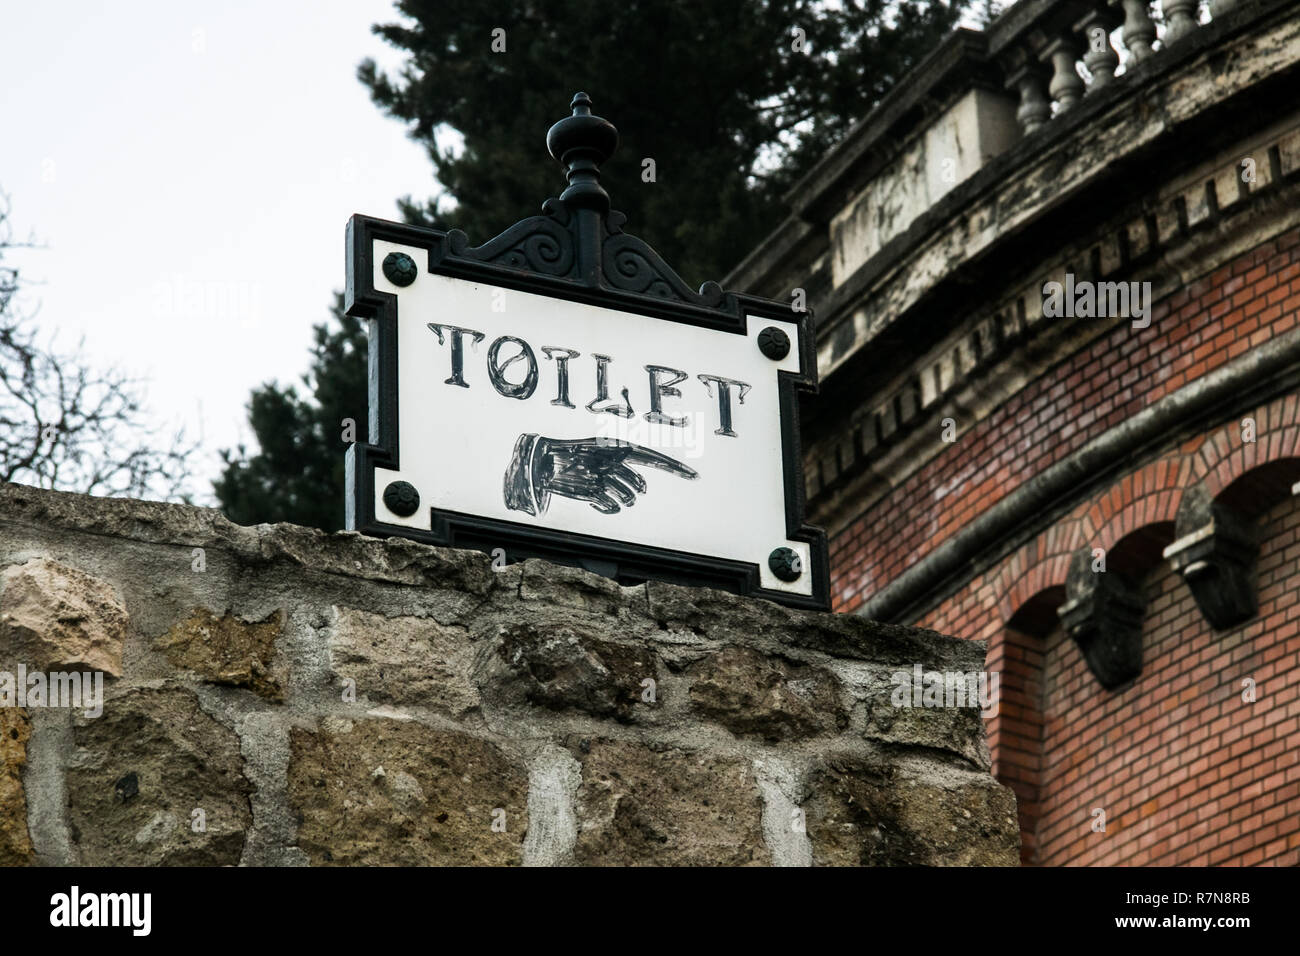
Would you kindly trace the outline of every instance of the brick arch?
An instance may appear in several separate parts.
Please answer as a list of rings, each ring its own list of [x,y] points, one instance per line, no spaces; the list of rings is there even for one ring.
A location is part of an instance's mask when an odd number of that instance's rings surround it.
[[[1161,458],[1126,473],[1099,492],[1078,503],[1075,508],[980,577],[981,606],[994,616],[982,629],[988,640],[987,668],[1002,672],[1000,713],[989,722],[989,740],[996,778],[1016,792],[1022,841],[1022,864],[1040,863],[1039,828],[1047,787],[1047,703],[1042,695],[1046,680],[1043,638],[1055,619],[1049,612],[1064,585],[1072,555],[1087,546],[1128,553],[1145,569],[1161,561],[1161,547],[1150,547],[1154,538],[1171,537],[1185,490],[1197,484],[1197,473],[1210,473],[1224,464],[1221,481],[1205,484],[1217,492],[1244,475],[1257,474],[1270,462],[1293,458],[1300,467],[1300,420],[1282,424],[1284,413],[1296,420],[1299,400],[1284,408],[1280,402],[1256,415],[1259,440],[1251,453],[1227,447],[1229,425],[1188,441]]]
[[[1071,553],[1082,547],[1102,547],[1109,551],[1147,527],[1174,524],[1185,489],[1200,479],[1212,497],[1218,498],[1233,483],[1272,464],[1290,460],[1300,461],[1300,396],[1286,396],[1245,414],[1256,419],[1257,442],[1239,442],[1240,417],[1176,451],[1126,474],[1078,508],[1072,517],[1064,518],[1009,556],[990,578],[1001,624],[1009,622],[1021,607],[1045,589],[1064,584]]]
[[[992,576],[1000,619],[1000,626],[1006,625],[1033,597],[1050,588],[1064,585],[1070,557],[1087,539],[1078,517],[1069,517],[1061,520],[1037,536],[1003,561],[996,575]]]
[[[1054,551],[1028,565],[1018,577],[1012,578],[1010,566],[999,588],[999,608],[1003,624],[1008,622],[1037,596],[1053,587],[1064,587],[1071,556],[1075,548]]]
[[[1236,479],[1263,465],[1288,458],[1300,457],[1300,397],[1292,395],[1276,399],[1240,416],[1209,433],[1199,449],[1191,458],[1193,468],[1192,479],[1203,481],[1210,496],[1216,498]],[[1256,442],[1241,442],[1241,420],[1247,417],[1255,418],[1256,425]]]
[[[1213,500],[1243,518],[1254,519],[1280,502],[1291,496],[1293,486],[1300,481],[1300,455],[1285,454],[1272,460],[1257,461],[1254,466],[1230,477],[1229,483],[1213,496]]]
[[[1071,556],[1081,548],[1103,547],[1109,550],[1145,527],[1174,523],[1186,482],[1194,471],[1188,455],[1180,450],[1125,474],[1121,478],[1004,558],[995,569],[988,571],[978,589],[986,595],[985,606],[995,606],[998,617],[985,628],[990,634],[1006,626],[1027,603],[1046,589],[1064,586]]]
[[[1140,529],[1151,525],[1174,522],[1183,492],[1183,479],[1190,470],[1181,455],[1161,458],[1126,474],[1095,498],[1081,519],[1091,546],[1110,550],[1119,542]]]

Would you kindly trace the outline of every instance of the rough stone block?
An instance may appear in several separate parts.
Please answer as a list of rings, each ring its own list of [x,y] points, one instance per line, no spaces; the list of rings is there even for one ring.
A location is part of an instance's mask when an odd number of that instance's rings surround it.
[[[1239,203],[1246,194],[1246,185],[1242,180],[1240,167],[1233,165],[1216,171],[1212,180],[1215,200],[1217,207],[1220,211],[1228,210]]]
[[[82,573],[33,563],[9,570],[10,579],[42,573],[41,620],[73,630],[55,650],[106,630],[86,594],[122,593],[133,611],[102,615],[135,637],[98,720],[76,712],[31,720],[40,749],[27,748],[27,721],[13,708],[0,713],[0,861],[99,865],[512,864],[801,865],[817,861],[987,862],[975,793],[994,782],[975,748],[980,723],[966,712],[871,713],[875,696],[892,669],[908,667],[969,672],[983,667],[984,645],[852,615],[812,613],[714,590],[654,582],[627,588],[587,571],[530,560],[493,571],[486,556],[280,526],[241,528],[201,509],[79,496],[0,484],[0,546],[11,564],[37,554],[73,554],[101,580],[88,587]],[[829,748],[852,764],[880,760],[881,793],[854,795],[862,774],[809,771]],[[883,856],[850,839],[863,805],[885,821],[892,841]],[[334,677],[356,680],[359,704],[324,693]],[[208,575],[194,575],[181,556],[196,546],[209,548]],[[74,584],[82,605],[49,608],[49,596]],[[805,807],[813,822],[833,820],[828,831],[791,826]],[[658,706],[642,701],[648,676],[660,681]]]
[[[248,689],[270,701],[283,701],[282,680],[272,672],[275,645],[283,630],[283,613],[275,612],[260,621],[249,622],[229,612],[220,618],[205,608],[198,608],[186,619],[178,623],[156,641],[155,646],[164,652],[172,666],[193,671],[207,682]]]
[[[596,741],[582,755],[582,781],[579,791],[579,832],[574,858],[579,864],[635,866],[658,865],[699,866],[765,865],[771,860],[762,835],[762,802],[751,761],[672,749],[657,750],[636,742]]]
[[[712,655],[687,669],[692,681],[689,693],[694,709],[699,713],[717,721],[737,735],[755,735],[773,741],[837,732],[847,724],[847,716],[841,703],[839,681],[827,670],[765,655],[749,648],[733,646]]]
[[[991,770],[991,756],[986,742],[984,722],[978,707],[946,707],[940,708],[896,707],[891,699],[892,685],[867,700],[867,714],[864,735],[867,739],[887,743],[930,748],[955,754],[984,770]]]
[[[1300,130],[1294,130],[1279,140],[1277,145],[1279,150],[1281,171],[1284,176],[1291,176],[1300,171]]]
[[[555,565],[536,559],[528,559],[520,564],[522,579],[516,595],[512,592],[506,596],[517,605],[516,599],[600,614],[619,615],[626,612],[632,603],[642,598],[643,592],[639,586],[623,587],[610,578],[580,568]]]
[[[237,865],[251,824],[250,786],[245,774],[238,736],[202,710],[193,694],[180,688],[138,689],[106,701],[101,718],[78,718],[73,732],[75,747],[67,769],[67,816],[70,838],[84,865]],[[200,819],[194,811],[201,811],[202,831],[194,830]]]
[[[42,558],[9,567],[0,576],[0,661],[23,663],[31,670],[83,669],[100,671],[119,677],[122,671],[122,648],[129,620],[127,612],[111,585],[79,570]]]
[[[1131,221],[1125,226],[1124,231],[1128,247],[1128,253],[1130,260],[1137,260],[1147,255],[1151,250],[1151,239],[1147,221],[1145,217]]]
[[[30,723],[24,708],[0,708],[0,866],[25,865],[33,861],[33,850],[28,833],[25,792],[22,780],[22,772],[26,762],[26,745],[30,735]]]
[[[487,656],[479,676],[491,696],[508,704],[534,703],[556,710],[572,708],[597,716],[630,721],[641,704],[644,680],[658,680],[660,657],[649,647],[626,645],[602,639],[599,634],[608,632],[577,624],[526,622],[503,627],[492,653]]]
[[[347,678],[355,681],[358,698],[380,703],[428,707],[458,718],[480,707],[479,691],[471,680],[474,653],[464,627],[445,626],[430,618],[392,617],[346,608],[337,608],[329,645],[332,671],[340,683]]]
[[[1188,229],[1193,229],[1210,220],[1214,211],[1210,202],[1210,188],[1207,181],[1198,181],[1182,191],[1181,196],[1185,204]]]
[[[990,865],[1015,866],[1019,864],[1019,830],[1014,793],[985,774],[933,767],[923,776],[882,761],[847,756],[826,759],[810,774],[810,796],[805,804],[806,824],[816,865],[851,866],[957,866]]]
[[[709,589],[689,588],[662,582],[648,583],[649,614],[668,630],[689,632],[728,644],[753,645],[756,635],[770,635],[785,644],[839,657],[909,667],[921,660],[930,668],[969,671],[983,668],[985,648],[982,642],[947,637],[923,628],[889,624],[854,615],[813,613],[792,610],[769,602],[747,600],[736,595]]]
[[[298,845],[315,865],[519,865],[527,826],[527,772],[492,743],[463,733],[437,730],[416,722],[380,718],[354,721],[327,718],[317,730],[294,728],[291,732],[288,798],[299,819]]]

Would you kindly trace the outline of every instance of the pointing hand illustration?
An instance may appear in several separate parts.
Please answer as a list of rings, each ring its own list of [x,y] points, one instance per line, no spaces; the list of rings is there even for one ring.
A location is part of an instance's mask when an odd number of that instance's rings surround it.
[[[645,494],[647,487],[644,478],[630,466],[636,465],[658,469],[689,480],[698,479],[698,473],[670,456],[633,443],[595,437],[576,440],[557,440],[524,433],[516,442],[512,459],[504,477],[504,497],[507,508],[534,515],[545,514],[552,494],[588,503],[600,513],[613,514],[634,504],[638,493]]]

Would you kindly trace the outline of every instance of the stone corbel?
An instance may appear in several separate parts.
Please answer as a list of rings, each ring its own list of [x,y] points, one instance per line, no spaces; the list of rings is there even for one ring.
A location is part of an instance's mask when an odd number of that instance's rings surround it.
[[[1176,518],[1177,539],[1163,551],[1164,555],[1188,585],[1203,615],[1215,630],[1221,630],[1241,624],[1255,615],[1257,608],[1254,568],[1259,550],[1253,523],[1211,499],[1203,485],[1187,489]]]
[[[1139,676],[1142,664],[1141,626],[1146,603],[1141,592],[1115,571],[1092,571],[1093,555],[1089,549],[1082,549],[1072,557],[1066,583],[1066,602],[1057,610],[1063,626],[1079,648],[1091,672],[1105,689],[1113,690]]]

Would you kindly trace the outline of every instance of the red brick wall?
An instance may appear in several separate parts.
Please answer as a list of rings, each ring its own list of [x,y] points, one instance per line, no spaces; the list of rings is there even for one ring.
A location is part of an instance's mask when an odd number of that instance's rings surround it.
[[[1147,406],[1271,337],[1295,327],[1300,313],[1300,228],[1277,237],[1153,306],[1151,327],[1142,331],[1115,319],[1109,333],[1017,393],[1009,402],[968,430],[830,542],[833,602],[836,610],[853,611],[867,598],[1022,482]]]
[[[1300,732],[1300,500],[1290,499],[1270,510],[1261,521],[1259,615],[1242,626],[1216,634],[1201,615],[1187,586],[1166,562],[1158,565],[1143,582],[1148,603],[1143,628],[1143,671],[1133,686],[1113,695],[1100,689],[1072,641],[1057,626],[1041,644],[1044,724],[1040,807],[1034,838],[1042,865],[1212,865],[1229,863],[1294,865],[1300,862],[1300,764],[1295,757]],[[1091,830],[1094,807],[1106,811],[1105,833]],[[1243,679],[1256,681],[1254,704],[1242,701]]]
[[[1017,550],[972,578],[915,622],[946,633],[989,640],[988,668],[1002,673],[1002,703],[989,727],[995,774],[1016,791],[1020,803],[1024,862],[1047,864],[1300,864],[1300,709],[1300,506],[1285,493],[1300,471],[1300,393],[1277,397],[1128,469]],[[1147,405],[1296,324],[1300,309],[1300,229],[1262,245],[1154,306],[1148,331],[1118,323],[1087,348],[1048,372],[954,442],[830,543],[836,609],[848,612],[1019,484]],[[1260,519],[1259,614],[1241,627],[1216,634],[1202,617],[1187,587],[1158,554],[1170,538],[1182,491],[1200,482],[1215,497],[1269,470],[1282,470],[1286,491],[1273,479],[1256,503],[1271,508]],[[1146,538],[1140,570],[1148,599],[1142,672],[1133,685],[1112,693],[1102,689],[1056,620],[1071,553],[1086,546],[1120,554]],[[1242,678],[1257,680],[1257,703],[1241,702]],[[1239,419],[1255,418],[1258,441],[1243,442]],[[1091,830],[1094,807],[1106,812],[1106,833]]]

